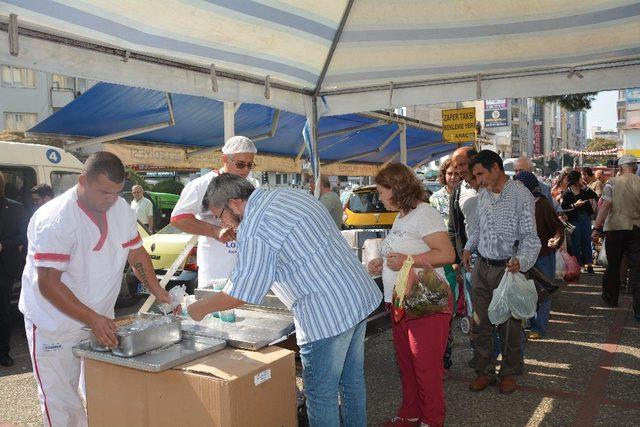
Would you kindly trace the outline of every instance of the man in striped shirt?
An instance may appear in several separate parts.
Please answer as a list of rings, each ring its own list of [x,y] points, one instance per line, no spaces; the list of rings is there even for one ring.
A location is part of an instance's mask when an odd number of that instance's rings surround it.
[[[379,289],[354,255],[322,204],[305,191],[292,189],[258,190],[244,179],[230,174],[223,174],[211,180],[205,199],[213,215],[229,226],[237,229],[238,258],[230,282],[221,293],[193,304],[189,308],[189,315],[198,321],[210,312],[232,309],[246,303],[259,304],[270,288],[293,313],[297,338],[304,370],[303,374],[309,419],[312,426],[340,425],[337,396],[340,388],[343,394],[343,421],[350,426],[366,426],[366,393],[364,381],[364,345],[365,319],[380,303],[382,296]]]

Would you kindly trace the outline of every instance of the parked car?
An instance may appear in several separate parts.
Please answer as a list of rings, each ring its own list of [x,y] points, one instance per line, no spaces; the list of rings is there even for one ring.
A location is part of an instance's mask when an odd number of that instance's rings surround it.
[[[143,245],[149,254],[157,277],[161,279],[190,240],[192,235],[183,232],[173,225],[169,223],[157,233],[143,237]],[[194,247],[183,263],[174,274],[172,278],[167,285],[166,290],[178,285],[186,285],[188,294],[192,294],[198,283],[197,269],[196,247]],[[149,293],[134,275],[131,268],[127,268],[123,282],[123,290],[128,296],[128,300],[122,304],[133,304],[142,295],[148,295]]]
[[[348,229],[377,228],[391,228],[397,214],[397,212],[391,212],[387,210],[379,199],[378,193],[374,185],[360,187],[352,191],[348,197],[343,207],[343,228]]]

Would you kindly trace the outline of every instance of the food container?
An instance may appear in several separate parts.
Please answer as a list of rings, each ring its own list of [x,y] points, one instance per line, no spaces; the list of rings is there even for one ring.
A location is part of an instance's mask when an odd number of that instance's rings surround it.
[[[180,342],[182,338],[181,325],[181,318],[171,315],[164,316],[152,314],[139,314],[116,319],[115,322],[119,329],[116,333],[118,340],[118,346],[110,351],[115,355],[123,357],[130,357],[135,356],[166,346]],[[93,350],[102,351],[106,351],[104,347],[98,342],[95,336],[91,333],[90,340],[90,345]],[[138,328],[136,326],[143,323],[147,323],[145,327]],[[158,320],[164,318],[163,322]]]

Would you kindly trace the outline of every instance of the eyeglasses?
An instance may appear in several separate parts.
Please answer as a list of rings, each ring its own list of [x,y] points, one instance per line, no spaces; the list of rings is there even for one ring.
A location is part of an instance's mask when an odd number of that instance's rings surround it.
[[[241,169],[248,169],[250,170],[255,168],[256,167],[256,163],[252,162],[236,161],[230,156],[228,156],[228,157],[235,166],[236,168]]]
[[[225,204],[222,209],[219,215],[215,215],[214,213],[214,218],[217,220],[221,220],[221,218],[224,212],[227,207]]]

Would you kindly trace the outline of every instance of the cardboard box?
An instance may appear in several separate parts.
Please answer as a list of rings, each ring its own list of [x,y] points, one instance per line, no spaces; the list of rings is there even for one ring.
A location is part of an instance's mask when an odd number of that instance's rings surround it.
[[[92,360],[85,360],[85,375],[88,417],[90,426],[224,426],[296,426],[296,385],[294,352],[278,347],[268,347],[256,352],[229,348],[166,371],[158,373],[150,373]]]

